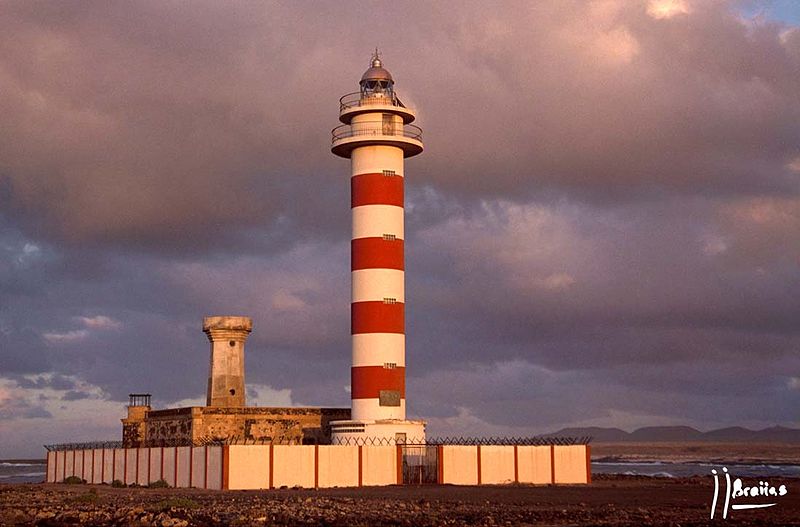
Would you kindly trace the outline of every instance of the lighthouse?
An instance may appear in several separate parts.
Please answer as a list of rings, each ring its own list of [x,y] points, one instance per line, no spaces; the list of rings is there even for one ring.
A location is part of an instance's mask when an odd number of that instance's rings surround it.
[[[351,257],[351,325],[352,347],[351,390],[352,420],[331,422],[332,441],[336,444],[350,444],[373,440],[396,442],[424,442],[425,422],[406,420],[405,360],[404,227],[404,159],[423,152],[422,129],[412,124],[416,113],[401,102],[394,90],[394,78],[383,66],[377,49],[359,83],[360,90],[340,98],[339,119],[343,124],[333,129],[331,151],[336,155],[351,160],[351,208],[352,218]]]

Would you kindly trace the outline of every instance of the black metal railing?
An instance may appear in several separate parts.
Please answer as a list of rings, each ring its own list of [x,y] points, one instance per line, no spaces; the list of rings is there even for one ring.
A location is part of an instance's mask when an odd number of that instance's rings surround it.
[[[378,94],[366,95],[359,92],[356,92],[347,94],[340,98],[340,112],[351,108],[355,108],[363,106],[378,105],[393,106],[401,108],[406,108],[405,106],[394,93],[388,94]]]
[[[139,406],[150,406],[151,394],[147,393],[130,393],[129,396],[129,405],[134,407]]]
[[[338,126],[332,130],[332,141],[335,142],[346,138],[368,136],[399,136],[421,141],[422,137],[422,129],[414,125],[393,123],[387,125],[381,121],[367,121],[342,125]]]

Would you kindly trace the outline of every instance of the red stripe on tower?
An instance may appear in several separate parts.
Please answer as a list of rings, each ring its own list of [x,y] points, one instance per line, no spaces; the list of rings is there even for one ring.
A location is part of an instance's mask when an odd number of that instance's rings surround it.
[[[365,302],[356,302],[351,304],[351,334],[376,333],[404,333],[404,304],[400,303],[390,304],[379,301],[369,301]]]
[[[391,205],[401,207],[404,205],[404,199],[403,178],[398,176],[386,176],[382,174],[362,174],[351,177],[351,208],[359,206],[375,204]]]
[[[404,244],[402,239],[377,238],[359,238],[351,241],[351,270],[372,269],[377,269],[381,268],[390,269],[404,270]]]
[[[405,398],[405,368],[399,367],[389,369],[382,366],[351,367],[351,376],[352,398],[357,399],[379,398],[381,390],[390,390],[399,392],[401,398]]]

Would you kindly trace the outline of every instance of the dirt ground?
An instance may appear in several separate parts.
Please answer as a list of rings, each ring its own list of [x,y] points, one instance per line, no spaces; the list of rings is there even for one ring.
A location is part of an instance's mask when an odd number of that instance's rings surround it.
[[[721,506],[714,521],[709,518],[714,481],[709,477],[670,479],[616,476],[597,476],[590,486],[493,486],[471,487],[441,486],[417,487],[379,487],[355,489],[290,489],[266,491],[208,491],[193,489],[153,489],[135,488],[119,489],[102,486],[52,484],[0,485],[0,525],[93,525],[100,526],[121,525],[174,527],[238,525],[391,526],[475,525],[606,525],[610,526],[671,525],[800,525],[800,479],[770,480],[771,485],[787,484],[788,494],[775,500],[777,505],[768,509],[731,511],[727,520],[720,520]]]

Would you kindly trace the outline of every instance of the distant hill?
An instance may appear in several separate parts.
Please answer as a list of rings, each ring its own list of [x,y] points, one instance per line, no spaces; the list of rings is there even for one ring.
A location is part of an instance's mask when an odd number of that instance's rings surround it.
[[[752,430],[740,427],[729,427],[706,432],[702,432],[687,426],[658,426],[640,428],[629,433],[617,428],[590,427],[580,428],[565,428],[544,436],[569,436],[574,437],[591,436],[594,442],[723,442],[780,443],[800,443],[800,429],[787,428],[778,426],[757,430]]]

